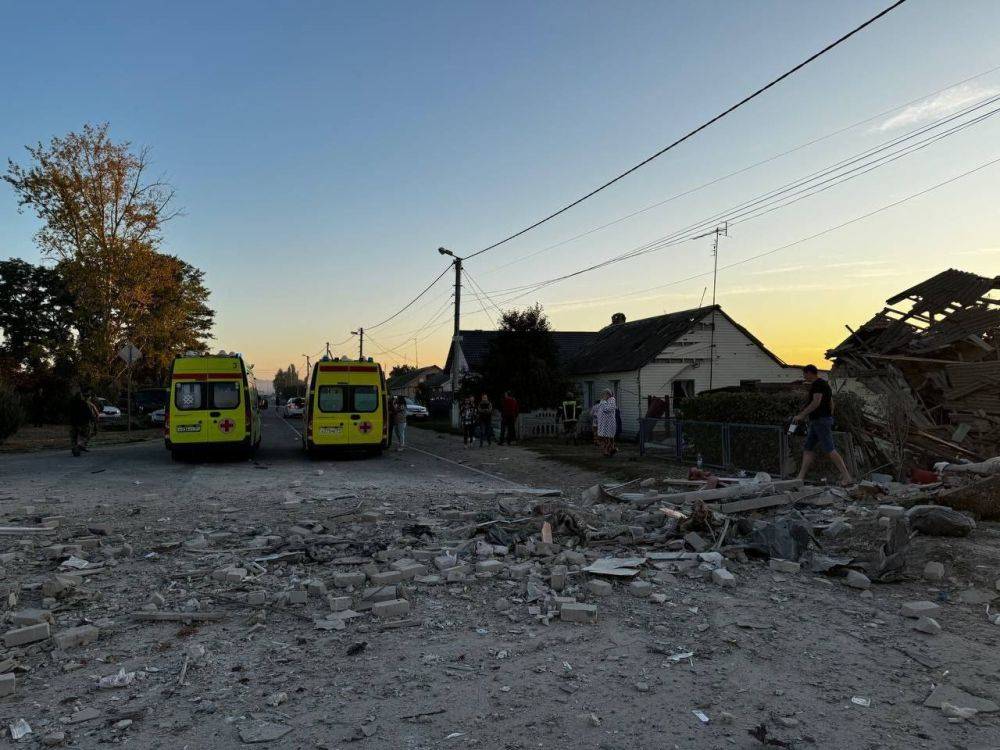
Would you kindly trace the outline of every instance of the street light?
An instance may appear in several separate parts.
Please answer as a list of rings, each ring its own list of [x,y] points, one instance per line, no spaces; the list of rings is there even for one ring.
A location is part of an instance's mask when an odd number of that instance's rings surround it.
[[[453,252],[443,247],[439,247],[438,250],[439,254],[444,255],[453,256],[451,257],[456,257]]]
[[[452,400],[451,419],[453,427],[458,427],[460,423],[460,412],[457,399],[458,383],[458,365],[461,349],[460,323],[461,287],[462,264],[463,259],[450,250],[444,247],[438,247],[439,255],[452,257],[455,270],[454,305],[454,316],[451,365],[451,378]]]

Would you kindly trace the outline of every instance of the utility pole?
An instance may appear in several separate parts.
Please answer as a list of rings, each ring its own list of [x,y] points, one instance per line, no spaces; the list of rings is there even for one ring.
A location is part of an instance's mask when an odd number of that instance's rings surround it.
[[[329,342],[326,342],[325,349],[325,355],[327,359],[331,359],[331,353],[330,346]]]
[[[364,356],[363,352],[364,342],[364,328],[359,327],[357,331],[351,331],[352,335],[355,335],[359,336],[359,360],[363,360]]]
[[[418,338],[414,336],[414,352],[415,368],[419,370],[419,362],[417,346],[418,342]]]
[[[450,250],[440,246],[437,251],[442,255],[452,256],[455,273],[454,306],[454,316],[451,369],[451,385],[452,397],[451,420],[453,427],[458,427],[460,423],[459,405],[457,397],[459,371],[458,364],[461,352],[460,325],[461,285],[462,263],[463,259],[457,256]]]
[[[712,316],[710,338],[710,359],[709,382],[709,390],[713,389],[714,383],[715,340],[716,322],[716,296],[719,240],[720,236],[728,236],[728,222],[724,221],[713,230],[691,238],[693,241],[713,234],[713,283],[712,306]]]

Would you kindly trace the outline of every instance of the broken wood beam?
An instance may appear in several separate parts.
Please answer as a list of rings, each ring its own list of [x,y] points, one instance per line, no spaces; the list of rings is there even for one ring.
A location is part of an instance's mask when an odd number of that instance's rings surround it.
[[[709,504],[708,506],[711,510],[723,513],[737,513],[787,505],[795,502],[796,497],[789,493],[778,494],[740,500],[719,504]]]
[[[666,501],[673,504],[682,504],[698,501],[709,502],[744,498],[768,493],[772,494],[802,488],[803,480],[795,479],[793,480],[780,480],[764,483],[752,483],[732,485],[715,489],[699,490],[661,495],[657,499]]]
[[[54,527],[34,527],[0,526],[0,536],[8,536],[31,535],[38,534],[42,535],[47,534],[53,534],[58,532],[58,528]]]
[[[227,618],[227,613],[219,611],[201,612],[144,611],[130,613],[129,617],[134,620],[158,622],[215,621],[219,621]]]

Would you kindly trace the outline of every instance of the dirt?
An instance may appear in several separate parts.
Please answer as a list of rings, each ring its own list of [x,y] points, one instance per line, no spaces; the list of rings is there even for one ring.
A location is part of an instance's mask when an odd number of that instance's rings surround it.
[[[294,424],[270,417],[263,449],[255,462],[171,463],[162,447],[150,444],[98,449],[78,460],[64,453],[0,457],[0,526],[37,525],[44,516],[61,516],[57,530],[43,539],[0,535],[0,551],[18,556],[3,565],[3,586],[18,599],[4,614],[42,605],[41,585],[59,571],[61,558],[49,558],[43,547],[94,535],[86,528],[106,523],[109,533],[79,555],[97,569],[53,608],[53,634],[89,622],[101,629],[97,642],[61,651],[50,641],[0,652],[18,663],[16,694],[0,699],[1,745],[39,747],[44,736],[64,731],[66,747],[92,748],[119,743],[144,748],[266,747],[279,748],[722,748],[764,748],[749,732],[764,723],[770,736],[800,748],[997,748],[999,713],[981,713],[959,724],[922,703],[939,683],[1000,703],[1000,627],[987,622],[984,604],[962,604],[957,595],[972,586],[995,593],[1000,526],[982,523],[969,539],[914,538],[905,580],[872,586],[870,599],[835,578],[806,573],[778,574],[759,561],[726,561],[738,584],[728,589],[682,573],[653,588],[665,601],[631,597],[625,582],[615,582],[612,596],[596,598],[585,589],[588,576],[570,565],[566,594],[599,608],[594,625],[539,619],[525,600],[525,581],[509,579],[509,568],[527,558],[505,555],[500,575],[439,583],[405,581],[396,592],[411,604],[408,614],[381,621],[365,610],[338,630],[317,629],[332,613],[325,596],[309,596],[303,605],[283,601],[306,580],[324,580],[330,595],[360,601],[359,592],[333,587],[335,573],[390,569],[387,559],[462,545],[469,527],[495,517],[500,506],[576,501],[596,481],[619,481],[600,472],[551,460],[522,447],[467,449],[453,436],[410,429],[411,449],[379,458],[308,461],[299,454]],[[161,595],[158,612],[180,612],[196,598],[201,612],[223,612],[220,622],[142,622],[129,617]],[[919,598],[940,602],[941,635],[923,635],[899,614],[901,603]],[[848,515],[860,541],[829,546],[858,552],[878,537],[873,501]],[[949,578],[937,585],[920,579],[926,560],[944,561]],[[232,565],[247,569],[251,579],[224,583],[210,573]],[[128,686],[101,690],[97,682],[122,670],[135,676]],[[22,717],[34,732],[16,744],[9,737],[8,725]],[[314,544],[289,529],[310,523],[330,543]],[[560,489],[562,499],[518,494],[524,487]],[[536,554],[543,589],[555,559]],[[636,545],[602,546],[602,553],[634,554]],[[845,515],[845,507],[813,510],[827,520]],[[258,562],[267,553],[301,553],[299,558]],[[254,538],[270,536],[279,544],[254,550]],[[201,534],[207,543],[192,550],[180,544]],[[268,597],[263,607],[247,602],[256,591]],[[541,519],[529,523],[537,539]]]

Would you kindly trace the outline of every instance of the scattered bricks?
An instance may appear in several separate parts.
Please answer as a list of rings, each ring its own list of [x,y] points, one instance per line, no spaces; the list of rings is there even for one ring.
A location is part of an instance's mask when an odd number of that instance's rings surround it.
[[[396,560],[390,563],[390,568],[394,570],[403,570],[407,567],[415,563],[415,561],[411,558],[407,558],[403,557]],[[490,546],[490,547],[492,551],[492,546]]]
[[[267,595],[265,591],[252,591],[247,594],[247,604],[251,606],[260,606],[265,604],[267,600]]]
[[[437,569],[442,571],[447,570],[456,566],[459,564],[457,556],[446,554],[435,557],[433,561],[434,564]]]
[[[68,574],[56,574],[53,578],[44,582],[42,586],[42,592],[44,596],[57,598],[65,594],[83,583],[82,577]]]
[[[629,591],[632,596],[639,598],[647,598],[652,592],[654,587],[651,583],[644,581],[633,581],[629,587]]]
[[[338,573],[333,576],[333,585],[338,588],[359,587],[365,583],[366,577],[363,572],[358,571],[347,573]]]
[[[942,629],[940,624],[934,618],[921,615],[913,625],[913,629],[923,633],[934,635],[939,634]]]
[[[476,573],[487,573],[491,575],[495,575],[501,571],[507,566],[501,561],[492,559],[478,561],[476,564]]]
[[[698,559],[704,563],[708,563],[716,567],[725,566],[725,559],[721,553],[714,551],[710,552],[702,552],[698,554]]]
[[[377,573],[371,576],[371,583],[374,585],[380,586],[396,584],[405,580],[405,576],[400,571],[392,570]]]
[[[709,547],[708,543],[699,535],[695,532],[690,532],[684,536],[684,541],[693,549],[697,552],[703,552]]]
[[[382,619],[403,617],[409,613],[410,605],[408,601],[404,599],[393,599],[388,601],[376,602],[372,607],[372,612],[374,616]]]
[[[10,630],[3,635],[4,645],[8,648],[24,645],[47,639],[50,634],[50,625],[46,622]]]
[[[453,582],[461,582],[467,580],[467,569],[463,566],[458,567],[447,570],[445,580],[450,583]]]
[[[582,566],[586,564],[587,560],[585,555],[583,553],[573,550],[568,550],[561,552],[557,559],[562,563],[568,565]]]
[[[551,567],[549,583],[551,588],[555,591],[561,591],[565,588],[567,581],[567,577],[568,571],[566,566],[562,565],[555,565]]]
[[[85,625],[61,631],[53,635],[53,639],[59,649],[64,650],[89,644],[97,640],[99,636],[99,629],[91,625]]]
[[[596,624],[597,620],[597,606],[578,603],[567,603],[562,606],[559,612],[560,619],[563,621],[587,624]]]
[[[0,675],[0,697],[10,695],[15,692],[16,680],[14,673],[9,673]]]
[[[54,620],[50,611],[44,609],[28,608],[13,613],[11,617],[11,624],[15,626],[24,626],[37,624],[47,622],[54,624]]]
[[[901,518],[905,516],[906,510],[904,507],[896,505],[879,505],[877,509],[877,515],[880,517],[897,518]]]
[[[587,589],[592,595],[600,597],[610,596],[613,592],[613,588],[612,584],[604,580],[598,579],[591,579],[587,584]]]
[[[397,571],[404,576],[404,580],[411,580],[421,576],[425,576],[428,572],[427,566],[425,565],[411,560],[407,565],[397,568]]]
[[[41,741],[44,746],[55,747],[62,745],[66,739],[66,733],[62,731],[56,731],[54,732],[50,732],[43,736]]]
[[[908,618],[918,619],[922,617],[933,615],[940,610],[940,606],[930,601],[913,601],[902,604],[901,615]]]
[[[945,572],[944,564],[932,561],[926,564],[923,573],[925,579],[932,582],[939,582],[943,580]]]
[[[375,603],[393,600],[397,598],[397,590],[395,585],[387,586],[367,588],[364,591],[356,609],[362,611],[370,609]]]
[[[801,566],[799,562],[775,558],[771,558],[769,562],[769,568],[779,572],[792,574],[800,572]]]
[[[433,563],[435,556],[434,552],[429,550],[415,550],[410,554],[415,561],[426,563]]]
[[[306,593],[311,596],[320,597],[326,596],[327,592],[327,587],[321,580],[312,579],[305,582]]]
[[[242,582],[247,576],[247,570],[243,568],[231,568],[227,570],[225,581],[229,583],[235,583]]]
[[[845,582],[847,586],[857,589],[865,590],[870,588],[871,584],[871,580],[864,574],[853,570],[849,570],[845,579]]]
[[[90,537],[79,537],[74,539],[74,543],[79,546],[83,550],[87,550],[99,548],[101,545],[101,540],[95,536]]]
[[[290,604],[305,604],[308,600],[308,593],[304,590],[295,590],[288,592],[288,599]]]
[[[712,581],[717,585],[725,587],[736,587],[736,580],[733,574],[723,568],[719,568],[712,571]]]
[[[350,609],[352,602],[351,597],[340,597],[328,596],[327,600],[330,607],[331,611],[338,612]]]

